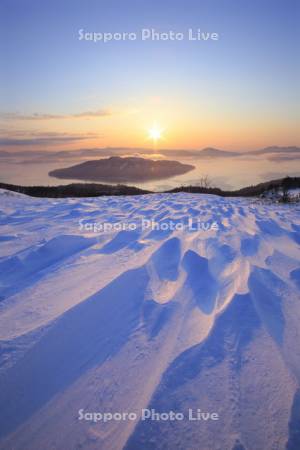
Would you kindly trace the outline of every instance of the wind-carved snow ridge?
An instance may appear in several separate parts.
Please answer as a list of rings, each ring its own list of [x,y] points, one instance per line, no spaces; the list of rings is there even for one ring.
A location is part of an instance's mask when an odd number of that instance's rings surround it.
[[[75,199],[33,199],[20,194],[8,195],[4,190],[0,194],[0,386],[0,449],[69,449],[134,450],[138,449],[213,450],[299,450],[300,383],[300,250],[300,222],[298,206],[261,204],[247,199],[229,199],[206,195],[176,194],[160,194],[132,197],[110,197]],[[188,409],[219,413],[218,421],[139,421],[143,407],[162,412],[182,412],[187,417]],[[95,423],[77,419],[80,409],[91,412],[134,412],[139,419]],[[134,229],[97,230],[101,224],[137,224]],[[195,230],[189,223],[190,218],[205,226]],[[151,220],[157,225],[151,228],[142,222]],[[172,229],[170,222],[183,225]],[[218,227],[205,227],[214,222]]]

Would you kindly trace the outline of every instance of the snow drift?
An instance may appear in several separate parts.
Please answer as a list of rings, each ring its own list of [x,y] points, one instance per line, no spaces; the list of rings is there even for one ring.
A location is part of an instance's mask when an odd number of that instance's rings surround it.
[[[0,335],[1,343],[0,366],[0,449],[92,449],[115,450],[121,449],[278,450],[299,448],[300,381],[300,305],[299,300],[300,272],[299,263],[300,221],[297,206],[263,204],[245,199],[229,199],[206,195],[170,194],[115,198],[111,197],[55,200],[31,198],[2,191],[0,195],[1,250],[0,269]],[[139,417],[143,408],[165,411],[187,412],[190,408],[219,413],[219,421],[113,421],[96,423],[78,420],[78,410],[97,412],[134,412]],[[170,221],[186,225],[191,217],[206,223],[216,223],[218,227],[197,230],[186,228],[172,230],[167,227],[144,229],[140,226],[143,219],[150,219],[161,225]],[[95,233],[82,223],[137,223],[136,229]]]

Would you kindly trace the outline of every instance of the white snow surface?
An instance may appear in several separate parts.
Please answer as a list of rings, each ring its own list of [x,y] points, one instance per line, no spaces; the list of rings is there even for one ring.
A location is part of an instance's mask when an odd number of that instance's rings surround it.
[[[262,204],[253,200],[181,193],[126,197],[109,197],[74,199],[38,199],[1,190],[0,198],[0,448],[17,450],[63,449],[136,450],[140,449],[207,450],[277,450],[298,448],[300,405],[299,381],[300,377],[300,228],[299,205]],[[112,421],[104,423],[79,420],[78,412],[135,412],[139,418],[143,407],[163,412],[178,411],[187,414],[188,408],[219,413],[218,421]],[[189,218],[202,223],[217,223],[218,229],[149,230],[140,227],[142,219],[170,225],[170,221],[186,225]],[[95,223],[134,223],[137,229],[116,231],[94,232],[88,227]]]

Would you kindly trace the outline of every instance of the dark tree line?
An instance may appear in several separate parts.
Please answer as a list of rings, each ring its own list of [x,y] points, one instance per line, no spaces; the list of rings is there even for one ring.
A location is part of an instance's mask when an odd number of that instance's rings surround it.
[[[53,186],[22,186],[0,183],[0,188],[29,195],[35,197],[62,198],[67,197],[88,197],[109,196],[132,195],[138,195],[151,194],[153,192],[126,185],[110,185],[91,183],[75,183],[67,185]],[[225,190],[215,187],[210,187],[210,182],[204,183],[201,181],[197,186],[181,186],[172,190],[164,191],[164,193],[174,193],[181,192],[205,194],[212,194],[227,197],[255,197],[260,196],[269,191],[277,191],[281,190],[283,201],[288,199],[290,189],[300,188],[300,177],[285,177],[285,178],[271,181],[250,186],[237,190]]]

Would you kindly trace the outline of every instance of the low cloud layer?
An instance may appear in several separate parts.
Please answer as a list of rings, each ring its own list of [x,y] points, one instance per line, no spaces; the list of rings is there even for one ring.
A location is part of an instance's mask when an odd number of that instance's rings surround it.
[[[236,153],[213,149],[191,150],[183,150],[161,149],[159,153],[153,154],[153,150],[142,148],[84,148],[77,150],[51,151],[43,151],[42,145],[47,145],[78,141],[89,139],[93,137],[101,137],[90,134],[86,136],[54,133],[51,134],[37,135],[31,138],[0,138],[0,149],[1,147],[0,156],[13,159],[21,157],[29,157],[32,162],[36,156],[38,162],[48,161],[50,159],[59,161],[63,158],[67,160],[71,159],[75,160],[92,159],[114,156],[132,156],[149,157],[153,159],[194,159],[213,159],[251,157],[255,156],[277,162],[284,161],[300,159],[300,147],[273,147],[277,150],[272,153],[271,148],[258,150],[249,152],[236,152]],[[15,146],[26,148],[22,151],[10,151],[9,148]],[[35,150],[26,150],[30,145],[34,146]],[[37,149],[40,144],[41,148]]]
[[[20,146],[53,145],[53,144],[78,141],[87,139],[87,137],[77,136],[63,136],[59,137],[47,137],[24,139],[1,138],[0,139],[0,147],[13,146]]]
[[[112,115],[112,111],[105,109],[100,109],[98,110],[93,110],[70,114],[49,114],[37,113],[31,114],[9,113],[0,113],[0,119],[4,120],[13,121],[39,121],[50,120],[73,119],[89,119],[109,116]]]

